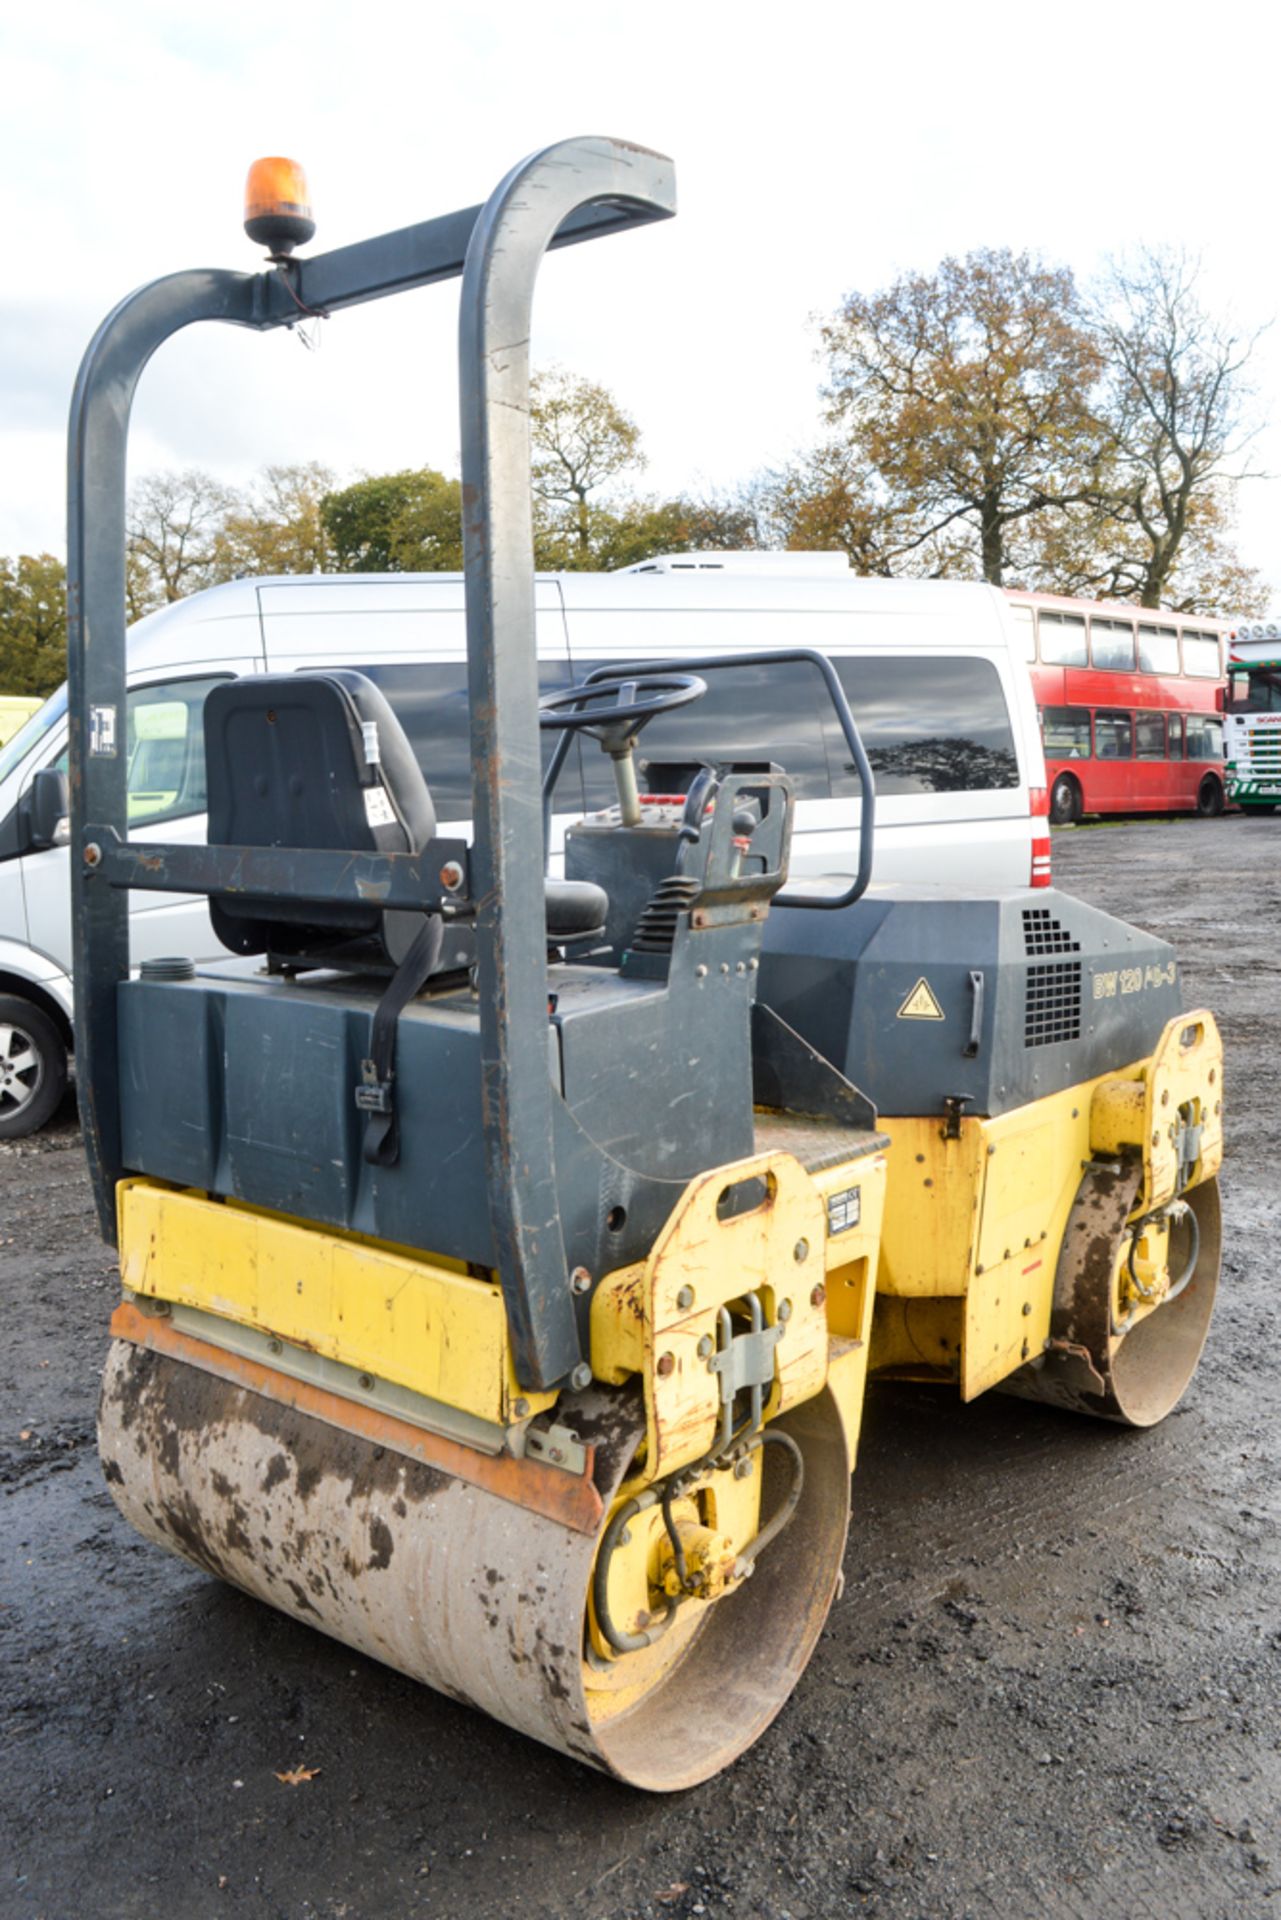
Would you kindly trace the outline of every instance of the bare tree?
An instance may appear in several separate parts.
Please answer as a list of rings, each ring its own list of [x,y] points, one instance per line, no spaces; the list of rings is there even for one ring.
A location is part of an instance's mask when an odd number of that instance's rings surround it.
[[[127,592],[131,619],[226,577],[222,546],[225,525],[232,516],[248,511],[237,494],[204,472],[192,469],[181,473],[160,472],[143,477],[131,491],[127,517]]]
[[[1200,301],[1200,264],[1173,250],[1146,250],[1130,263],[1115,263],[1096,301],[1095,326],[1107,356],[1103,410],[1113,442],[1100,499],[1104,548],[1112,548],[1110,589],[1151,608],[1169,603],[1182,561],[1195,556],[1215,574],[1238,562],[1223,546],[1223,529],[1230,524],[1235,484],[1249,473],[1246,457],[1252,436],[1246,369],[1259,334],[1242,335],[1210,317]]]

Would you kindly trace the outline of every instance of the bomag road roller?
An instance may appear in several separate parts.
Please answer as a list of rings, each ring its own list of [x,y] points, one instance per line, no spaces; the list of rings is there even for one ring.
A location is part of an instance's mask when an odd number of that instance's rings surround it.
[[[805,1668],[838,1585],[868,1374],[1005,1390],[1134,1426],[1159,1421],[1187,1385],[1203,1343],[1218,1277],[1221,1048],[1210,1014],[1184,1011],[1170,947],[1050,889],[992,898],[870,890],[875,783],[839,679],[820,653],[752,654],[758,666],[812,666],[862,780],[855,879],[788,884],[793,798],[787,767],[708,750],[646,766],[635,749],[651,716],[687,704],[682,737],[697,741],[697,699],[735,650],[655,666],[644,657],[538,702],[526,349],[535,276],[544,251],[672,214],[672,167],[625,142],[585,138],[550,147],[512,171],[486,204],[310,259],[306,191],[280,162],[258,192],[250,231],[272,251],[261,273],[184,272],[146,286],[111,313],[86,352],[73,403],[70,458],[71,743],[78,1083],[97,1208],[122,1270],[99,1411],[102,1466],[120,1510],[148,1540],[439,1690],[638,1787],[678,1790],[722,1769],[769,1725]],[[124,461],[132,390],[151,352],[181,326],[212,319],[263,330],[461,274],[460,409],[474,820],[470,842],[437,834],[430,779],[378,689],[357,671],[250,675],[214,687],[203,708],[209,844],[129,838],[126,801]],[[205,895],[226,960],[130,959],[128,897],[142,890]],[[618,800],[568,831],[562,872],[548,878],[546,792],[570,744],[611,759]],[[540,727],[559,737],[543,779]]]

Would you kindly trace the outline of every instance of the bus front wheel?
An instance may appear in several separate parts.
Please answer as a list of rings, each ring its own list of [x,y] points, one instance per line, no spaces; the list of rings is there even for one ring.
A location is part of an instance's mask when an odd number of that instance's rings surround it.
[[[1053,825],[1077,824],[1081,818],[1082,804],[1081,790],[1077,782],[1070,775],[1060,774],[1053,782],[1050,799],[1050,820]]]
[[[1209,818],[1221,815],[1224,809],[1224,791],[1221,783],[1214,775],[1207,775],[1201,782],[1197,796],[1197,812],[1200,817]]]

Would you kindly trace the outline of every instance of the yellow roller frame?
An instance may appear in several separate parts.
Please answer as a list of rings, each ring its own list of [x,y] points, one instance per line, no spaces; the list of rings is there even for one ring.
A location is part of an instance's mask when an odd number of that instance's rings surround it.
[[[515,1378],[502,1291],[496,1280],[471,1276],[462,1266],[369,1240],[312,1227],[270,1212],[143,1180],[129,1180],[118,1187],[119,1241],[123,1287],[137,1295],[192,1308],[255,1329],[503,1428],[554,1404],[555,1393],[530,1393]]]
[[[1214,1178],[1222,1158],[1222,1044],[1212,1014],[1197,1010],[1169,1021],[1151,1057],[990,1119],[964,1118],[951,1129],[936,1116],[890,1120],[889,1185],[881,1244],[871,1358],[872,1372],[956,1378],[966,1400],[994,1386],[1043,1349],[1049,1331],[1058,1253],[1084,1168],[1094,1160],[1138,1153],[1144,1166],[1139,1213],[1173,1199],[1189,1139],[1199,1142],[1187,1187]]]
[[[721,1415],[720,1377],[712,1368],[721,1310],[757,1294],[768,1326],[781,1328],[764,1413],[768,1420],[819,1393],[831,1375],[851,1444],[856,1435],[866,1364],[875,1256],[884,1204],[885,1160],[878,1152],[811,1174],[791,1154],[779,1152],[738,1162],[691,1181],[645,1261],[618,1270],[601,1281],[591,1304],[591,1357],[595,1378],[617,1385],[639,1375],[644,1383],[647,1423],[644,1478],[655,1481],[705,1456],[717,1438]],[[829,1196],[858,1191],[857,1220],[833,1233]],[[736,1193],[760,1195],[758,1203],[733,1212],[725,1205]]]

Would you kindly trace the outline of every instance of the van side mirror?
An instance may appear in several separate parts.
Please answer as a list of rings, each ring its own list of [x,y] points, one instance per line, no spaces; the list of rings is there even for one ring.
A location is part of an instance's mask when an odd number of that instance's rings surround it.
[[[28,798],[28,844],[34,852],[69,842],[69,788],[67,775],[53,768],[42,768],[35,774]]]

